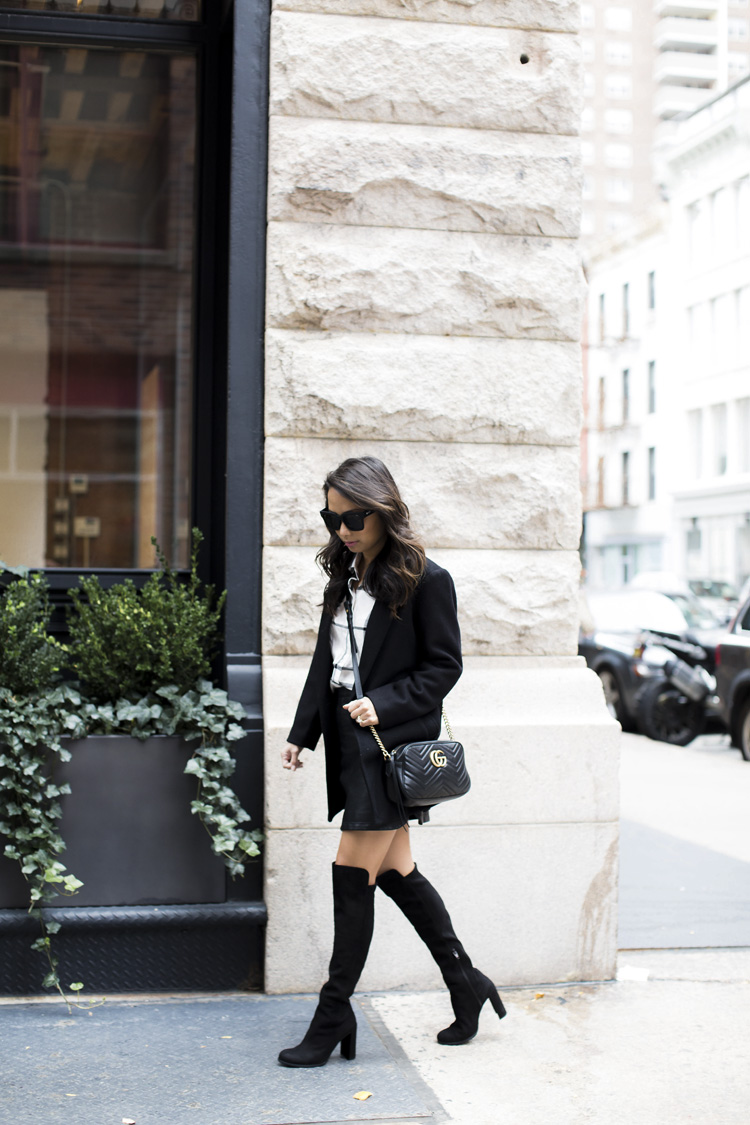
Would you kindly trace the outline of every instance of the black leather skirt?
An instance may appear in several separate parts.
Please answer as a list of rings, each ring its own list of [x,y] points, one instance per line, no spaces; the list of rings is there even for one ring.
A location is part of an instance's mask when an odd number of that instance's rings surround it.
[[[360,740],[363,736],[372,741],[374,750],[381,753],[367,728],[360,728],[342,707],[354,698],[356,693],[346,688],[339,688],[335,693],[335,709],[341,756],[340,780],[346,796],[341,830],[380,831],[392,830],[402,827],[404,822],[396,806],[388,797],[386,787],[385,768],[369,770],[367,780],[362,765],[362,753]],[[372,794],[371,786],[377,786],[377,792]],[[368,755],[371,749],[367,743]]]

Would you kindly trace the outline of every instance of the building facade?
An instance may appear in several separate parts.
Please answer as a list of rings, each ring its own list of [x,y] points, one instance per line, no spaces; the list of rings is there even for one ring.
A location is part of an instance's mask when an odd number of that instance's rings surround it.
[[[587,475],[585,486],[587,570],[592,584],[611,586],[625,582],[639,570],[667,569],[689,578],[715,578],[740,583],[749,575],[748,540],[750,521],[750,339],[747,328],[750,315],[750,135],[747,128],[750,82],[747,78],[677,125],[671,146],[661,156],[661,173],[670,201],[602,248],[590,260],[587,434]]]
[[[677,122],[750,73],[750,14],[745,0],[636,0],[631,4],[614,4],[607,0],[596,0],[582,5],[582,42],[584,66],[584,107],[582,119],[582,151],[585,170],[583,232],[591,245],[623,229],[657,203],[664,190],[660,166],[654,162],[654,150],[668,145]]]
[[[75,185],[80,207],[98,208],[79,243],[62,202],[52,239],[53,204],[17,206],[6,260],[35,258],[24,232],[37,213],[47,256],[60,258],[61,297],[46,279],[20,286],[11,265],[3,268],[0,291],[21,328],[4,343],[16,374],[3,385],[7,433],[16,434],[24,408],[19,371],[36,421],[34,442],[8,437],[6,470],[37,488],[33,520],[15,492],[14,558],[44,566],[62,592],[82,566],[128,568],[137,576],[151,560],[139,551],[150,526],[182,561],[187,529],[197,523],[208,535],[207,575],[228,589],[224,674],[265,743],[265,786],[255,786],[264,818],[265,988],[274,992],[317,988],[331,948],[328,892],[337,828],[325,824],[321,751],[298,776],[280,770],[279,759],[314,642],[323,582],[313,559],[321,540],[320,487],[326,470],[353,453],[377,453],[393,470],[429,551],[456,578],[466,673],[448,703],[451,720],[470,752],[473,794],[414,835],[420,866],[442,869],[441,887],[471,934],[476,957],[500,982],[609,977],[616,949],[617,729],[605,711],[599,684],[576,657],[580,511],[578,446],[581,420],[581,316],[578,8],[568,0],[518,4],[489,0],[292,0],[214,5],[84,3],[83,8],[16,0],[0,5],[0,41],[17,52],[36,35],[51,57],[33,58],[5,99],[15,180],[53,199],[52,179]],[[439,981],[400,917],[383,907],[363,987],[428,986]],[[77,296],[68,281],[75,261],[132,264],[133,284],[99,276],[97,302]],[[93,486],[132,488],[118,521],[121,545],[104,553],[111,508],[92,501]],[[97,453],[93,439],[61,442],[60,428],[113,417],[123,428]],[[54,94],[22,92],[31,74],[58,75]],[[126,374],[122,391],[102,347],[110,338]],[[51,393],[54,366],[66,369],[64,409]],[[183,98],[177,80],[194,66],[195,90]],[[44,174],[30,162],[29,150],[43,152]],[[161,75],[150,54],[174,58]],[[50,143],[28,145],[37,126]],[[126,313],[138,327],[128,345]],[[129,243],[117,227],[130,216]],[[163,317],[159,341],[149,322]],[[118,138],[110,152],[100,134]]]

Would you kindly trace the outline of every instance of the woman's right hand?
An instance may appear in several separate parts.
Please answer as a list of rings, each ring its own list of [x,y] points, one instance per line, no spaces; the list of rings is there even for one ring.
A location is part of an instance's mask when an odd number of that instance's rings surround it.
[[[304,763],[299,759],[303,749],[302,747],[287,743],[281,752],[282,764],[283,768],[294,771],[299,768],[303,768]]]

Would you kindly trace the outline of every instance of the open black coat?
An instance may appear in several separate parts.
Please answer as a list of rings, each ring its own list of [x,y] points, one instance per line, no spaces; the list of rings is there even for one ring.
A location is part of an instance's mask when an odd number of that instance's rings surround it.
[[[428,559],[423,576],[414,594],[394,619],[387,605],[377,600],[371,613],[359,662],[363,692],[372,702],[379,719],[378,732],[388,750],[405,742],[439,737],[442,701],[461,676],[462,661],[455,589],[450,573]],[[334,713],[334,696],[329,687],[332,665],[330,641],[331,615],[323,611],[315,651],[288,742],[314,750],[322,733],[325,747],[329,821],[345,806],[345,794],[340,781],[341,755]],[[368,728],[356,727],[363,772],[376,815],[386,819],[393,812],[383,805],[383,756]]]

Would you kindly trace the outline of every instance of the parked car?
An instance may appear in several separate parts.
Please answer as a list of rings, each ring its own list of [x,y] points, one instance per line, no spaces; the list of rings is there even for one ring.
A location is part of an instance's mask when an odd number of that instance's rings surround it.
[[[660,664],[643,658],[648,644],[653,650],[657,636],[680,643],[689,630],[684,616],[672,600],[657,592],[632,590],[614,593],[586,591],[588,626],[580,632],[578,652],[600,677],[609,711],[621,724],[624,730],[633,731],[639,729],[638,714],[638,700],[644,686],[660,669]],[[672,654],[665,652],[661,663]]]
[[[746,600],[736,616],[728,633],[722,639],[716,650],[716,677],[720,711],[732,738],[733,743],[738,746],[745,760],[750,761],[750,600]]]
[[[687,581],[670,572],[662,571],[640,572],[626,585],[625,589],[640,590],[649,590],[660,593],[670,598],[680,609],[684,616],[689,629],[702,631],[721,630],[731,618],[732,614],[723,611],[720,617],[694,593]]]
[[[740,589],[738,600],[738,606],[744,606],[745,602],[750,598],[750,576],[748,576],[743,583]]]
[[[704,607],[723,624],[729,624],[736,613],[739,603],[739,593],[737,588],[730,582],[718,580],[698,579],[689,579],[688,584],[690,590],[699,600]]]

